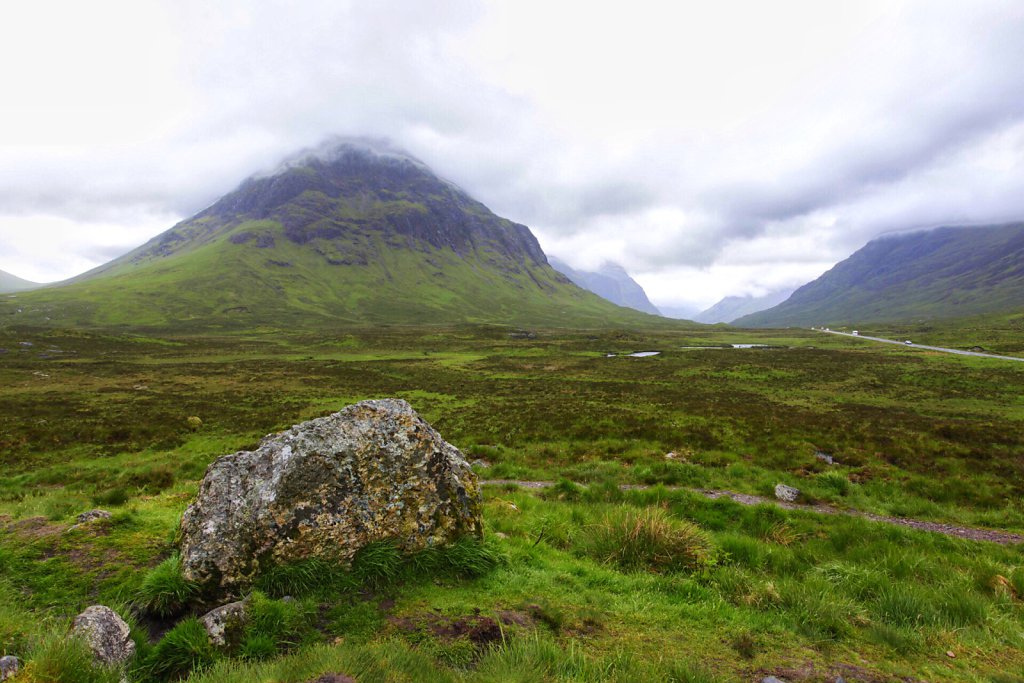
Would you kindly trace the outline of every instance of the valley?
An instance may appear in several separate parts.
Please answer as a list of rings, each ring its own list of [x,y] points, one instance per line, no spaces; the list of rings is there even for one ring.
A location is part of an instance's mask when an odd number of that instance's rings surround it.
[[[472,461],[481,480],[549,480],[553,485],[536,491],[505,483],[484,486],[485,564],[447,574],[366,575],[360,588],[326,578],[261,586],[268,608],[300,610],[288,634],[278,633],[259,658],[195,650],[179,668],[134,669],[138,681],[189,673],[192,681],[309,680],[332,670],[364,680],[616,680],[743,681],[776,674],[791,680],[989,680],[1022,667],[1023,547],[968,540],[846,516],[707,498],[687,489],[714,489],[770,498],[777,483],[798,487],[802,502],[865,514],[1024,533],[1020,444],[1024,438],[1024,372],[1014,364],[959,356],[916,354],[807,330],[759,331],[710,328],[602,328],[575,330],[462,324],[451,326],[338,326],[330,330],[160,333],[0,327],[0,435],[6,475],[0,488],[1,637],[8,652],[59,635],[63,619],[98,601],[132,615],[141,663],[167,662],[167,627],[145,609],[144,584],[174,550],[177,524],[208,464],[221,455],[252,446],[264,435],[367,398],[402,397]],[[599,534],[640,519],[664,525],[693,524],[707,541],[707,562],[697,569],[673,570],[605,554]],[[77,514],[99,506],[113,516],[70,532]],[[684,348],[763,343],[764,347],[706,351]],[[657,356],[627,357],[645,349],[661,351]]]

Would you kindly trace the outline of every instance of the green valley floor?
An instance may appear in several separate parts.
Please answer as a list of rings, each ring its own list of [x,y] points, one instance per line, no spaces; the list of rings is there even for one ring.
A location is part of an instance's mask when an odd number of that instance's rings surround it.
[[[927,353],[799,330],[745,331],[727,328],[569,331],[488,326],[428,327],[379,326],[300,333],[153,335],[0,327],[0,652],[22,658],[18,681],[116,681],[122,673],[91,668],[80,643],[65,637],[70,619],[90,604],[108,604],[130,620],[138,651],[127,672],[130,680],[252,681],[757,681],[772,675],[787,681],[1024,681],[1024,545],[975,540],[871,520],[864,514],[1024,535],[1024,369],[1019,363]],[[366,398],[402,397],[470,459],[482,480],[512,480],[484,487],[486,539],[428,557],[403,558],[385,544],[362,553],[350,569],[298,564],[264,577],[251,598],[256,616],[240,641],[224,652],[209,647],[175,566],[176,526],[208,464],[219,455],[253,447],[262,436]],[[779,483],[800,489],[800,505],[787,510],[770,502]],[[74,528],[77,514],[93,508],[109,510],[111,517]],[[999,330],[985,347],[1014,354],[1010,334]],[[709,498],[696,490],[728,491],[755,499]],[[970,345],[946,330],[942,345]],[[551,486],[524,489],[514,481],[546,481]],[[822,514],[815,505],[858,514]]]

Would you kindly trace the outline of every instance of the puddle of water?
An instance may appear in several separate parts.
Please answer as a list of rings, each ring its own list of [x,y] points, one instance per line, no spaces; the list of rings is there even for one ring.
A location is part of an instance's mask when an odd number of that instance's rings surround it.
[[[628,354],[623,354],[624,356],[629,357],[646,357],[659,355],[662,352],[658,351],[644,351],[640,352],[636,352]],[[605,358],[617,357],[619,354],[606,354]]]

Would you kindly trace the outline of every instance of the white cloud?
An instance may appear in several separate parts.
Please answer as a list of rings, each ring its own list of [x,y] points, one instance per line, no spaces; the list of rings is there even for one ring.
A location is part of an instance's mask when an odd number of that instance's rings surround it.
[[[67,277],[97,264],[118,248],[141,243],[294,150],[336,133],[390,137],[501,214],[534,227],[546,249],[580,266],[618,259],[646,286],[656,303],[687,301],[705,305],[724,294],[756,293],[813,277],[879,233],[941,223],[1003,220],[1024,215],[1024,98],[1024,5],[1013,1],[832,3],[815,0],[697,3],[541,2],[537,0],[259,3],[141,0],[82,3],[47,0],[0,7],[0,70],[5,96],[0,103],[0,267],[27,278]]]

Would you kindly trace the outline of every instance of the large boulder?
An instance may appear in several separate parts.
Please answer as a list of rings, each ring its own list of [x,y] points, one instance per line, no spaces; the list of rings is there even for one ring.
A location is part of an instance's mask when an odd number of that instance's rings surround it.
[[[282,433],[266,437],[255,451],[243,451],[217,459],[207,470],[196,501],[184,512],[181,528],[181,560],[183,576],[211,593],[236,594],[267,567],[315,557],[347,565],[359,549],[374,541],[391,540],[406,552],[445,544],[464,534],[482,535],[479,483],[462,453],[448,443],[403,400],[387,399],[361,402],[332,415],[297,425]]]
[[[73,620],[72,629],[74,633],[83,637],[89,646],[96,660],[103,665],[118,665],[124,663],[135,654],[136,646],[130,635],[130,627],[115,611],[105,606],[95,605],[87,608]]]

